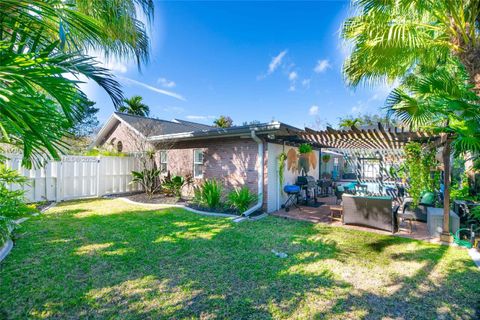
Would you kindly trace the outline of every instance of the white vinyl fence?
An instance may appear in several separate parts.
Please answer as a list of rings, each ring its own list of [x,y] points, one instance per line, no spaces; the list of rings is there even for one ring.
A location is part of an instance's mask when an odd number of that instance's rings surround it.
[[[133,157],[101,157],[79,156],[63,156],[61,161],[50,161],[44,167],[35,169],[27,169],[21,166],[21,155],[7,155],[9,159],[6,163],[8,167],[17,170],[23,175],[29,179],[29,184],[23,188],[26,192],[25,196],[29,202],[44,201],[42,200],[57,201],[94,197],[99,197],[108,194],[131,192],[141,190],[137,184],[130,184],[131,180],[131,171],[135,170],[139,170],[139,163],[137,158]],[[11,189],[18,189],[19,186],[12,185]]]

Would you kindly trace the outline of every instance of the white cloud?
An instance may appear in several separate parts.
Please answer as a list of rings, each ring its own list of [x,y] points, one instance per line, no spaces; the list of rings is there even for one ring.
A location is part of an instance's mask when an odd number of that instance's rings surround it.
[[[114,60],[110,60],[112,61],[108,61],[104,62],[104,64],[105,68],[110,69],[112,72],[117,73],[121,73],[123,74],[127,72],[128,70],[127,65],[121,62]]]
[[[317,115],[319,111],[319,107],[316,105],[312,105],[309,109],[309,115]]]
[[[269,65],[268,72],[268,74],[270,74],[274,72],[281,64],[283,59],[287,53],[287,52],[286,48],[285,50],[281,51],[277,56],[273,57]]]
[[[304,87],[308,89],[310,86],[311,79],[303,79],[301,83],[303,87]]]
[[[331,67],[329,60],[325,59],[321,60],[318,60],[316,65],[314,69],[314,72],[318,73],[322,73],[323,72],[327,69]]]
[[[215,116],[207,115],[187,115],[186,118],[190,120],[206,120],[213,119],[217,118]]]
[[[288,91],[294,92],[295,90],[296,92],[296,88],[295,84],[291,84],[289,87]]]
[[[165,95],[175,98],[182,101],[186,101],[186,98],[185,98],[181,95],[173,92],[157,88],[142,82],[136,80],[121,76],[117,77],[127,83],[134,84],[145,88],[152,91]]]
[[[172,88],[176,86],[176,83],[173,81],[162,77],[157,80],[157,83],[164,87],[168,88]]]
[[[297,72],[293,71],[289,73],[288,76],[289,80],[291,81],[295,81],[298,77],[298,76]]]

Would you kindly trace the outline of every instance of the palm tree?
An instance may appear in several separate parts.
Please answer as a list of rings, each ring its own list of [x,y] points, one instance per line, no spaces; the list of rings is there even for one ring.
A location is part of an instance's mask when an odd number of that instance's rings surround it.
[[[393,112],[413,126],[429,127],[442,133],[445,182],[444,211],[444,235],[448,235],[449,207],[450,154],[451,142],[457,153],[477,147],[474,140],[478,139],[479,121],[473,117],[459,118],[458,114],[470,115],[478,110],[477,96],[473,97],[469,94],[469,89],[480,94],[480,49],[479,38],[480,4],[479,0],[405,0],[401,1],[391,0],[380,1],[374,0],[357,0],[355,14],[344,22],[342,33],[343,38],[353,45],[351,54],[344,63],[344,76],[351,86],[356,86],[362,82],[372,84],[385,81],[401,80],[403,85],[392,93],[387,104]],[[471,87],[465,86],[458,78],[462,78],[470,83]],[[435,73],[436,68],[445,69],[442,75]],[[414,72],[419,77],[418,82],[410,76]],[[434,86],[430,88],[422,86],[430,82]],[[463,70],[463,73],[455,73],[454,68]],[[457,57],[457,61],[452,64],[452,57]],[[457,66],[460,61],[463,67]],[[462,111],[457,109],[460,104]]]
[[[221,115],[219,118],[214,120],[214,126],[220,128],[228,128],[232,127],[233,123],[233,120],[228,116]]]
[[[444,223],[443,227],[444,235],[448,235],[449,227],[450,197],[450,161],[451,147],[457,155],[469,152],[474,154],[480,152],[480,127],[479,98],[472,90],[472,85],[468,84],[469,75],[460,62],[455,59],[448,59],[446,64],[432,69],[422,66],[417,66],[412,74],[404,78],[402,84],[391,93],[387,100],[387,107],[390,113],[396,116],[403,122],[413,128],[427,129],[442,135],[445,191],[444,196]]]
[[[400,1],[394,0],[356,0],[355,5],[355,14],[344,22],[342,33],[343,38],[353,44],[353,50],[344,63],[344,73],[347,80],[351,85],[356,86],[362,81],[375,82],[395,79],[403,76],[417,64],[421,64],[428,67],[434,67],[445,62],[451,54],[459,58],[467,70],[469,77],[469,82],[475,86],[476,93],[480,92],[480,34],[478,29],[480,18],[480,0],[404,0]]]
[[[118,108],[118,111],[129,114],[133,115],[142,116],[148,116],[150,111],[149,106],[143,103],[142,101],[142,97],[138,95],[136,95],[129,98],[127,98],[123,100],[124,104]]]
[[[84,76],[96,82],[110,95],[116,108],[120,105],[123,98],[120,86],[107,69],[103,68],[86,53],[92,49],[102,52],[108,57],[135,58],[138,63],[148,60],[149,44],[144,25],[136,18],[135,8],[137,4],[150,19],[153,13],[153,0],[107,0],[103,1],[81,0],[46,0],[1,0],[0,5],[0,48],[1,63],[0,72],[0,144],[6,144],[21,149],[24,155],[23,165],[30,166],[32,161],[38,161],[47,154],[56,159],[68,147],[62,140],[80,117],[88,103],[88,99],[79,87],[79,77]]]
[[[361,124],[361,122],[362,122],[360,118],[340,118],[339,121],[339,127],[342,128],[350,128],[356,126],[357,124]]]

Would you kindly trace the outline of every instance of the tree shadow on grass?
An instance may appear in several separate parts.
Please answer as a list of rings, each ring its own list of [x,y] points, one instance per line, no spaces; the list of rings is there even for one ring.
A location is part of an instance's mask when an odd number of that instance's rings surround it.
[[[106,318],[118,315],[129,318],[185,318],[203,315],[215,318],[233,317],[240,318],[270,318],[274,312],[288,317],[295,310],[307,294],[340,287],[349,287],[346,283],[334,279],[333,274],[325,269],[310,273],[302,272],[300,266],[315,263],[323,259],[334,259],[338,251],[334,243],[318,241],[305,246],[305,237],[315,233],[311,225],[293,227],[273,220],[267,230],[258,223],[235,224],[228,220],[200,216],[174,209],[169,213],[152,210],[129,211],[113,216],[93,215],[75,219],[80,210],[64,210],[53,219],[40,221],[32,227],[32,238],[24,240],[29,243],[19,250],[1,270],[9,275],[5,282],[17,299],[8,299],[15,307],[9,310],[2,302],[0,307],[12,318],[47,314],[61,319],[80,316]],[[288,252],[289,257],[285,259],[277,258],[271,249]],[[43,244],[30,251],[30,243]],[[0,298],[6,297],[8,293],[0,288]]]
[[[422,264],[422,268],[410,277],[396,278],[400,288],[387,297],[367,290],[356,290],[350,283],[339,278],[328,263],[338,263],[339,268],[363,252],[351,250],[357,245],[379,254],[392,245],[413,242],[410,240],[376,236],[368,242],[351,246],[341,246],[329,236],[333,229],[312,224],[272,218],[236,224],[229,220],[200,216],[177,209],[165,210],[132,210],[114,215],[84,215],[81,220],[76,218],[82,208],[69,211],[67,207],[62,213],[29,225],[31,237],[22,239],[14,253],[0,268],[0,308],[11,318],[51,317],[56,318],[199,318],[298,318],[311,317],[316,313],[319,318],[329,317],[346,318],[354,309],[363,308],[367,318],[375,318],[381,315],[397,317],[437,315],[435,309],[442,307],[434,290],[444,290],[450,302],[458,304],[457,311],[463,306],[461,299],[467,297],[469,293],[453,294],[446,289],[465,278],[474,284],[479,282],[472,279],[473,272],[458,271],[468,269],[467,262],[458,261],[456,273],[451,273],[440,285],[428,278],[448,248],[434,246],[410,252],[392,253],[391,258],[397,261],[414,261]],[[289,257],[282,259],[274,256],[272,249],[287,253]],[[424,298],[427,305],[420,305]],[[312,304],[305,307],[305,300]]]
[[[478,319],[479,313],[479,305],[478,300],[480,296],[478,273],[472,265],[472,261],[467,259],[459,259],[449,265],[445,274],[441,276],[433,273],[441,262],[443,257],[448,250],[459,250],[443,246],[431,246],[431,247],[406,253],[392,254],[392,259],[400,261],[406,261],[423,263],[422,267],[411,276],[398,277],[387,286],[397,287],[390,294],[381,294],[363,290],[357,290],[337,300],[332,309],[327,312],[316,313],[315,318],[324,318],[333,314],[335,318],[346,318],[355,311],[362,315],[361,319],[378,319],[382,318],[411,319]]]

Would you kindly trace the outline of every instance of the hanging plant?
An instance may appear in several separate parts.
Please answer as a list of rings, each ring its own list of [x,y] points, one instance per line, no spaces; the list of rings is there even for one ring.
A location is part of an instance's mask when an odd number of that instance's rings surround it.
[[[413,207],[417,207],[420,201],[422,190],[423,192],[422,179],[423,181],[422,172],[422,167],[421,158],[422,152],[420,144],[415,142],[411,142],[406,144],[404,148],[406,158],[405,161],[405,165],[406,173],[408,177],[408,186],[407,190],[409,194],[413,199],[412,203]]]
[[[298,149],[299,149],[299,153],[301,154],[305,154],[309,153],[313,151],[313,147],[309,144],[305,143],[303,144],[301,144]]]
[[[287,154],[284,152],[283,152],[279,155],[278,160],[278,167],[279,173],[278,171],[279,178],[280,188],[283,192],[284,175],[285,163],[287,159]]]
[[[436,158],[436,149],[429,145],[423,152],[421,161],[422,165],[422,175],[424,187],[426,191],[433,192],[435,191],[439,184],[439,179],[437,179],[437,174],[432,174],[435,170],[438,164]]]
[[[325,165],[325,168],[324,173],[326,173],[327,168],[327,164],[330,160],[331,159],[331,155],[327,154],[323,154],[322,157],[322,161]]]

